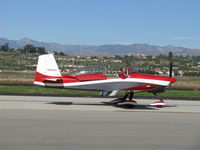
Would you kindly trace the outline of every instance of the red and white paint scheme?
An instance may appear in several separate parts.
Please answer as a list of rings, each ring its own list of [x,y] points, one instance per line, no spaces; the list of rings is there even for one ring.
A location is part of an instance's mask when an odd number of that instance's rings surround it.
[[[168,86],[172,83],[176,81],[176,79],[171,77],[154,75],[145,74],[137,73],[131,73],[128,78],[124,79],[120,78],[110,78],[105,75],[102,73],[93,73],[74,75],[64,74],[66,75],[61,75],[53,54],[47,54],[39,56],[36,73],[34,81],[34,84],[41,86],[50,87],[54,87],[70,89],[90,90],[105,91],[118,91],[123,90],[136,92],[143,91],[155,91],[158,89],[160,89]]]

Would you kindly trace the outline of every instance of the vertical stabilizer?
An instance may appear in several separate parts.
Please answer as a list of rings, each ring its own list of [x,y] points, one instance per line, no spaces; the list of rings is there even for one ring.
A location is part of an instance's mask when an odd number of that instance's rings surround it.
[[[50,78],[52,81],[52,77],[53,79],[60,78],[61,76],[61,75],[56,62],[53,54],[47,54],[39,56],[38,61],[36,72],[34,80],[34,84],[41,85],[41,86],[45,86],[45,83],[44,83],[46,79]]]
[[[36,73],[37,72],[41,74],[48,76],[61,76],[61,75],[56,62],[53,54],[47,54],[39,56],[37,67]]]

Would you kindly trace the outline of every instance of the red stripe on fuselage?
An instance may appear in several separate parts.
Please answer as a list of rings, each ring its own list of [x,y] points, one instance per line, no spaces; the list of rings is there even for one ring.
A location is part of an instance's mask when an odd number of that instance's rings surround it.
[[[156,88],[158,86],[149,84],[147,85],[142,85],[128,88],[124,89],[125,90],[134,90],[132,91],[137,90],[135,91],[140,90],[138,91],[147,90],[151,90]]]

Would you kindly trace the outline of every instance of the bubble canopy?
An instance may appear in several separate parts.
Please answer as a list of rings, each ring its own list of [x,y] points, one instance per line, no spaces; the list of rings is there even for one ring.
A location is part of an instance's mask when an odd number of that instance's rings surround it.
[[[78,68],[74,71],[69,73],[69,74],[74,75],[88,74],[95,73],[101,73],[106,74],[107,69],[106,68],[105,66],[84,66],[86,67]]]

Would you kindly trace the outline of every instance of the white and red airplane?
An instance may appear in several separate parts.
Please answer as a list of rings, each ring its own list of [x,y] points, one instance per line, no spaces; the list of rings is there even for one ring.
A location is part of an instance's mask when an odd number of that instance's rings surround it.
[[[132,93],[135,92],[139,92],[143,91],[150,92],[156,95],[156,93],[164,92],[165,88],[176,81],[176,79],[171,77],[171,74],[169,77],[165,76],[152,75],[148,74],[134,73],[130,73],[128,78],[123,79],[118,77],[114,78],[108,78],[105,74],[101,73],[89,73],[83,74],[71,75],[69,74],[61,75],[53,54],[47,54],[39,56],[35,77],[34,84],[41,86],[71,89],[88,90],[105,91],[101,93],[110,93],[112,94],[122,90]],[[115,103],[120,105],[127,104],[131,104],[135,105],[136,102],[129,99],[130,101],[126,101],[122,98],[120,99],[114,100]],[[161,99],[161,100],[151,104],[157,106],[164,106],[165,102]],[[172,72],[172,64],[169,71]]]

